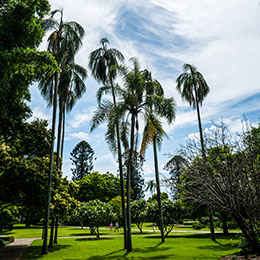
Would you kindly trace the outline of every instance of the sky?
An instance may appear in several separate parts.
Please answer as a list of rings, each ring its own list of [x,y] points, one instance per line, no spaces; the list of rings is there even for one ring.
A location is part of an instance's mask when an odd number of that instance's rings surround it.
[[[160,174],[165,174],[163,167],[169,159],[168,155],[176,153],[180,145],[190,138],[198,133],[198,129],[196,111],[191,108],[188,103],[182,101],[180,95],[176,90],[176,79],[183,71],[182,65],[186,63],[195,65],[204,76],[210,88],[210,92],[204,101],[201,110],[203,128],[204,132],[212,127],[212,122],[224,121],[234,133],[242,130],[241,120],[247,118],[253,126],[259,122],[260,108],[260,18],[260,9],[259,0],[147,0],[49,0],[52,10],[62,8],[64,13],[64,21],[76,21],[84,27],[86,33],[81,50],[77,53],[76,62],[88,69],[88,77],[85,82],[87,88],[86,92],[67,116],[64,158],[63,175],[71,179],[71,168],[70,153],[80,140],[85,140],[91,145],[95,152],[94,170],[103,173],[108,171],[117,174],[117,165],[116,160],[108,149],[104,139],[105,125],[100,126],[96,131],[90,132],[90,122],[93,112],[97,108],[96,92],[100,86],[93,78],[88,67],[88,59],[90,52],[99,47],[101,38],[106,37],[110,42],[110,47],[119,49],[124,55],[128,65],[130,57],[137,57],[143,69],[148,68],[154,77],[162,84],[166,97],[174,97],[176,104],[176,119],[171,125],[163,124],[169,138],[164,139],[159,155]],[[31,87],[31,108],[33,112],[33,118],[47,119],[51,125],[52,109],[48,109],[46,103],[39,92],[38,85],[34,83]],[[144,165],[144,180],[154,179],[153,160],[152,148],[146,151],[146,161]],[[47,45],[46,36],[43,40],[40,48],[45,50]]]

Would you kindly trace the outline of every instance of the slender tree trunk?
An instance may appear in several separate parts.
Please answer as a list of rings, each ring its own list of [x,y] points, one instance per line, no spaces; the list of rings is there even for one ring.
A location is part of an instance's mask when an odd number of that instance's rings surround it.
[[[59,219],[57,215],[55,223],[55,231],[54,240],[54,244],[57,244],[58,242],[57,238],[58,236],[58,223]]]
[[[216,241],[216,238],[214,230],[214,226],[213,217],[212,209],[210,206],[209,212],[210,210],[209,214],[209,218],[210,228],[211,239],[212,241]]]
[[[52,181],[53,167],[54,155],[54,150],[55,134],[56,116],[57,104],[57,100],[58,80],[58,73],[55,73],[55,77],[54,96],[53,106],[52,125],[51,144],[50,159],[49,170],[48,189],[47,199],[46,212],[44,223],[44,233],[42,249],[41,254],[47,254],[48,252],[47,242],[48,236],[48,228],[49,224],[50,208],[51,195]]]
[[[49,248],[53,248],[53,244],[54,230],[54,223],[55,219],[53,216],[51,219],[51,229],[49,243]]]
[[[60,152],[61,142],[61,138],[62,124],[63,116],[62,101],[63,100],[59,99],[59,115],[58,130],[57,147],[57,159],[56,157],[57,161],[57,168],[60,169],[60,157],[61,153]]]
[[[126,215],[127,223],[127,251],[130,252],[132,251],[131,229],[131,211],[130,207],[131,191],[131,186],[132,168],[132,157],[134,145],[134,137],[135,119],[135,114],[132,113],[131,126],[130,146],[127,169],[127,212],[126,210],[127,217]]]
[[[227,214],[224,212],[221,213],[223,228],[223,234],[227,235],[229,232],[228,233],[227,220]]]
[[[159,210],[159,226],[161,234],[161,242],[163,243],[165,242],[164,233],[163,215],[162,208],[161,196],[160,185],[159,175],[158,164],[157,149],[156,134],[153,141],[154,158],[155,176],[156,182],[157,194],[157,198]]]
[[[200,135],[201,148],[202,154],[202,155],[205,167],[206,167],[206,154],[205,150],[203,134],[202,127],[201,119],[200,114],[199,104],[197,96],[197,92],[195,88],[196,109],[197,111],[198,122]],[[214,229],[214,226],[212,212],[211,206],[209,209],[209,218],[210,226],[211,238],[214,242],[216,239],[215,233]]]
[[[65,108],[65,103],[63,106],[63,116],[62,125],[63,123],[62,131],[62,135],[61,148],[61,152],[60,156],[62,160],[62,163],[60,163],[60,169],[62,172],[63,158],[64,145],[65,131],[65,115],[66,117],[65,111],[66,113]]]
[[[122,162],[122,155],[120,139],[119,124],[117,119],[116,125],[116,129],[118,153],[119,171],[120,179],[121,197],[122,211],[123,221],[122,221],[124,232],[124,249],[127,249],[127,235],[126,220],[126,216],[125,197],[125,193],[124,180]],[[113,84],[111,81],[112,91],[112,93],[114,105],[116,105],[116,101]]]
[[[199,103],[197,97],[197,93],[195,90],[196,102],[196,109],[197,113],[198,121],[200,136],[201,147],[202,153],[203,158],[206,159],[206,154],[205,152],[204,141],[202,127],[201,119],[200,114]]]

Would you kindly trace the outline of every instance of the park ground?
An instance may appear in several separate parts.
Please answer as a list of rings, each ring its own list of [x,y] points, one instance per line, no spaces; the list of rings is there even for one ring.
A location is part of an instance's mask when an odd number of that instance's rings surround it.
[[[123,248],[123,234],[122,229],[118,232],[111,231],[106,227],[101,228],[101,239],[97,240],[94,236],[90,234],[87,228],[82,229],[78,227],[67,227],[63,226],[59,228],[59,235],[58,244],[49,250],[49,255],[40,256],[42,242],[41,237],[41,227],[37,226],[26,228],[21,225],[16,225],[13,231],[5,232],[5,234],[13,235],[16,240],[33,238],[33,242],[22,257],[22,260],[31,260],[35,259],[52,260],[82,260],[115,259],[154,259],[199,260],[221,259],[230,260],[239,259],[237,255],[236,257],[232,256],[240,251],[238,247],[240,234],[234,231],[228,235],[220,234],[221,230],[218,230],[216,242],[211,241],[209,235],[208,230],[195,231],[189,226],[176,226],[164,243],[160,243],[159,232],[152,232],[151,225],[146,224],[142,235],[133,224],[133,234],[132,238],[133,244],[133,252],[127,253]],[[226,258],[221,258],[229,255],[233,255]]]

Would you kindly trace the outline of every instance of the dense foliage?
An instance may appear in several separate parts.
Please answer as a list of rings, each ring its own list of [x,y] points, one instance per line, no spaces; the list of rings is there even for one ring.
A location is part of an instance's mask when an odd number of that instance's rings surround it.
[[[86,202],[97,199],[104,202],[108,202],[109,201],[113,198],[120,195],[120,180],[111,173],[108,172],[104,174],[101,174],[97,172],[93,172],[82,178],[81,180],[77,181],[77,183],[79,186],[79,191],[77,196],[78,200]]]

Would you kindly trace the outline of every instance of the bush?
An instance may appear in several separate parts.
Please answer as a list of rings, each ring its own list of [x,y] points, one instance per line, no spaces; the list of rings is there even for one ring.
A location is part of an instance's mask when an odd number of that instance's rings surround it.
[[[232,221],[227,221],[227,228],[230,229],[236,229],[238,226],[236,222]],[[223,223],[221,223],[220,226],[220,228],[224,229],[223,228]]]
[[[195,222],[192,224],[192,228],[195,230],[199,230],[205,227],[205,225],[201,223],[197,222]]]

